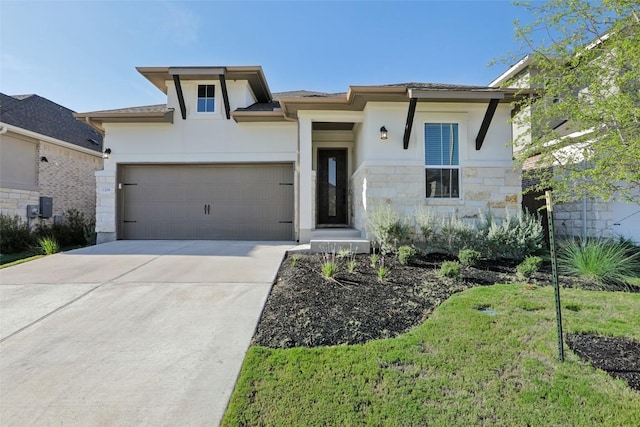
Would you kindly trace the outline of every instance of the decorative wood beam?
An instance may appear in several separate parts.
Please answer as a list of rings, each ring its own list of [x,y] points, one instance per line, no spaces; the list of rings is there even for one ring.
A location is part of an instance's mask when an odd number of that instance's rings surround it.
[[[183,94],[180,81],[180,78],[178,74],[174,74],[173,77],[174,83],[176,87],[177,94],[180,107],[181,113],[183,120],[186,119],[186,108]]]
[[[410,100],[407,118],[403,139],[403,147],[405,150],[408,149],[409,142],[416,108],[417,102],[417,98],[412,97]]]
[[[487,132],[490,125],[496,109],[499,103],[500,99],[490,99],[488,106],[476,139],[476,150],[480,150],[482,146]]]
[[[220,74],[219,77],[220,84],[222,92],[224,105],[225,109],[226,117],[229,121],[230,117],[230,107],[228,94],[225,76],[224,74]]]

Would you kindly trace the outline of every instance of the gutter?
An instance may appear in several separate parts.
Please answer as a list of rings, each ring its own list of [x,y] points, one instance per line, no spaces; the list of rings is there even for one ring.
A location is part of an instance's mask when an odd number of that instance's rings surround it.
[[[77,151],[86,154],[92,155],[99,158],[102,158],[102,152],[91,150],[74,144],[41,134],[8,124],[0,122],[0,135],[10,131],[17,134],[22,135],[59,146]]]

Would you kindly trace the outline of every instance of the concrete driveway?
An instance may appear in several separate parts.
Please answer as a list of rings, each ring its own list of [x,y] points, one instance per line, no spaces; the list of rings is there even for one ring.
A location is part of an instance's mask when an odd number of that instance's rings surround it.
[[[0,426],[54,425],[95,425],[210,426],[219,424],[271,285],[285,251],[293,246],[291,242],[167,241],[118,241],[47,257],[0,271]]]

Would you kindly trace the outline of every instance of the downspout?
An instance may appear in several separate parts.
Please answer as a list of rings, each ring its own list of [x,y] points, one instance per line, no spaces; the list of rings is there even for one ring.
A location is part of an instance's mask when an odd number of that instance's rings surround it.
[[[583,230],[583,240],[587,240],[587,199],[585,195],[582,200],[582,216],[583,222],[582,220]]]

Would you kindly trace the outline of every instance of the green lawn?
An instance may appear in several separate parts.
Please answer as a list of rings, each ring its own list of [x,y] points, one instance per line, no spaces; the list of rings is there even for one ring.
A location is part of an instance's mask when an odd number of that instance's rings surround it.
[[[553,289],[549,287],[527,289],[522,285],[495,285],[476,288],[455,295],[439,307],[422,326],[398,338],[371,342],[364,345],[278,350],[261,347],[250,348],[223,422],[224,426],[326,426],[351,426],[370,425],[415,426],[500,425],[509,426],[587,426],[592,425],[625,426],[637,425],[640,418],[640,394],[619,381],[581,361],[568,349],[565,363],[558,363]],[[597,332],[607,335],[640,338],[640,295],[567,289],[562,291],[565,332]],[[489,307],[499,313],[495,317],[480,313],[477,307]]]
[[[24,251],[15,253],[7,254],[0,254],[0,268],[3,268],[18,264],[42,257],[42,251],[39,249],[31,249]]]

